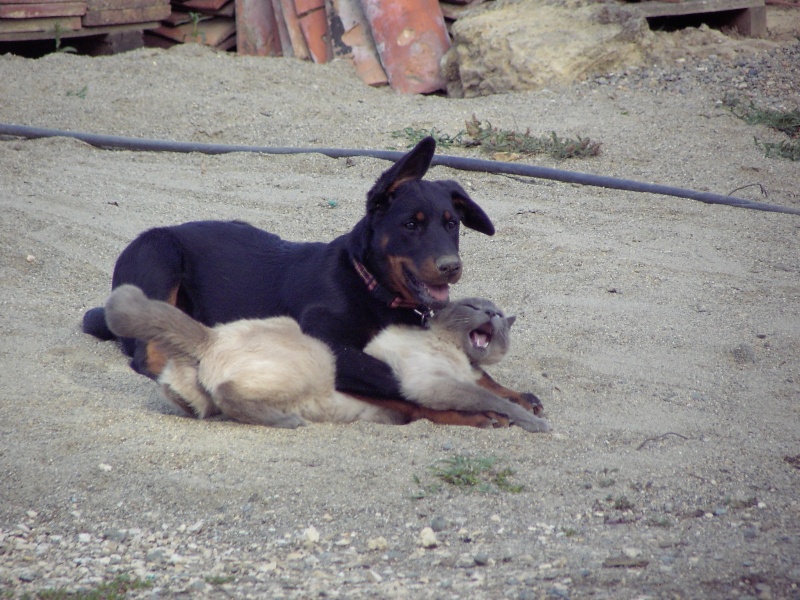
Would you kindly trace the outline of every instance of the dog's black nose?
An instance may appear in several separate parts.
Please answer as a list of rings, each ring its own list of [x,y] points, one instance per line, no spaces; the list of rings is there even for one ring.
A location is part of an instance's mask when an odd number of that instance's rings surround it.
[[[448,277],[452,277],[460,273],[462,264],[460,260],[457,256],[447,256],[439,258],[436,262],[436,265],[440,273]]]

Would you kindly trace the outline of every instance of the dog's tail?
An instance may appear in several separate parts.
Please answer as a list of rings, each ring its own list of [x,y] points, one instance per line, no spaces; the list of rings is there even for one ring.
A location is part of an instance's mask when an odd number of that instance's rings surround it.
[[[105,305],[105,319],[109,329],[118,337],[134,338],[155,343],[169,355],[176,354],[188,355],[199,359],[211,343],[213,335],[212,329],[193,319],[179,309],[165,302],[148,299],[139,287],[131,285],[121,285],[112,292]]]

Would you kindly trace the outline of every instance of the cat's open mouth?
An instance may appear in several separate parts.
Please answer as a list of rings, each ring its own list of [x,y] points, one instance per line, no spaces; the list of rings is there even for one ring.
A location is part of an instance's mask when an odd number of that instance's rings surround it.
[[[494,330],[491,323],[487,322],[470,332],[469,336],[472,343],[473,347],[480,349],[486,349],[491,342],[493,336]]]

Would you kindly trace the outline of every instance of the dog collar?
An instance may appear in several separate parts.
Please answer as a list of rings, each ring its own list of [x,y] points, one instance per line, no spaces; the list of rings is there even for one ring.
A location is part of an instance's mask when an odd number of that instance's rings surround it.
[[[424,324],[433,314],[433,310],[425,306],[407,301],[400,296],[392,293],[379,284],[377,280],[363,264],[353,257],[352,262],[356,271],[367,287],[370,293],[385,303],[391,308],[410,308],[419,314]]]

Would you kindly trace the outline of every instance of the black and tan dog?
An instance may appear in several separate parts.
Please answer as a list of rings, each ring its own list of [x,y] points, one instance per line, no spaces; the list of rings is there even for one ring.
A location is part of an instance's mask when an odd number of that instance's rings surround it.
[[[450,285],[458,281],[463,271],[458,249],[460,224],[490,236],[495,232],[491,220],[455,181],[422,181],[435,152],[435,140],[427,137],[383,174],[367,194],[366,214],[350,232],[327,243],[295,243],[241,222],[202,221],[148,230],[135,239],[121,254],[113,270],[112,289],[126,283],[140,287],[148,297],[169,302],[208,326],[244,318],[263,318],[281,315],[292,316],[306,333],[327,343],[336,355],[336,389],[371,402],[390,404],[415,418],[426,417],[438,422],[485,426],[492,420],[485,416],[448,413],[433,414],[402,401],[401,390],[388,365],[364,353],[363,348],[378,331],[391,324],[420,324],[422,315],[447,305]],[[163,369],[164,359],[156,347],[137,340],[124,338],[119,341],[138,372],[153,377]],[[83,331],[102,339],[115,339],[105,322],[103,308],[90,309],[84,316]],[[538,413],[542,411],[535,397],[505,389],[486,376],[483,384],[497,394],[513,400]]]

